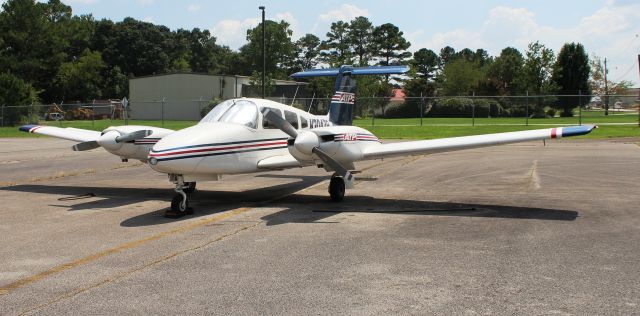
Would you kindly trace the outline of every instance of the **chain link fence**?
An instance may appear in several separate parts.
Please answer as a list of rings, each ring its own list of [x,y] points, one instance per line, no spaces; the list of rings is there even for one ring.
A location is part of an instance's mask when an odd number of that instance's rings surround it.
[[[377,97],[358,96],[354,111],[356,124],[363,126],[400,126],[409,125],[418,126],[433,125],[461,126],[492,125],[579,125],[585,123],[636,125],[640,126],[640,98],[636,95],[610,95],[604,96],[575,94],[571,95],[474,96],[454,96],[420,97],[411,96]],[[130,100],[122,104],[124,100],[96,100],[89,103],[75,103],[15,105],[0,105],[0,123],[2,127],[28,123],[57,124],[68,121],[124,120],[124,124],[128,124],[130,120],[158,120],[163,127],[165,120],[200,120],[216,103],[199,97],[188,100],[173,100],[167,97],[159,97],[153,100]],[[273,101],[289,105],[314,114],[326,115],[331,101],[330,96],[319,98],[298,98],[281,96],[267,98]]]

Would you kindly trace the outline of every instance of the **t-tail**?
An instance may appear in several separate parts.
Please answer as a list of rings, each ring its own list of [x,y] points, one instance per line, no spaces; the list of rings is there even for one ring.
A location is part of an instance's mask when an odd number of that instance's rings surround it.
[[[312,77],[331,76],[336,76],[335,89],[329,108],[329,120],[336,125],[352,125],[355,102],[356,80],[353,76],[362,75],[379,75],[400,74],[405,73],[410,69],[406,66],[378,66],[355,68],[351,66],[344,65],[339,68],[319,69],[311,69],[293,74],[291,77],[296,78]]]

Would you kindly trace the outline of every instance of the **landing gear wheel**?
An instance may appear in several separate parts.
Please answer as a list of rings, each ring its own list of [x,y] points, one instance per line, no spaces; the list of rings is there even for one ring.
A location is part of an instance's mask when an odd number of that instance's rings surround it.
[[[182,190],[186,193],[191,193],[195,191],[196,187],[196,182],[186,182],[185,184],[185,188]]]
[[[329,186],[329,191],[331,199],[331,201],[335,202],[339,202],[343,200],[344,199],[345,191],[345,183],[343,178],[341,177],[332,177]]]
[[[166,212],[165,215],[167,217],[181,217],[188,214],[193,214],[192,210],[189,206],[188,199],[185,200],[185,196],[181,194],[176,194],[173,198],[171,202],[171,210]]]

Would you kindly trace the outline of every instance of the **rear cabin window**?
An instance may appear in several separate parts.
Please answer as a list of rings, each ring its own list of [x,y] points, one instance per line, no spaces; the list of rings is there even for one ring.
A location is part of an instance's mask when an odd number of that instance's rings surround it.
[[[302,117],[300,117],[301,123],[301,129],[309,128],[308,127],[308,122],[306,118]]]
[[[299,129],[298,118],[296,114],[292,112],[286,111],[285,112],[285,120],[291,124],[295,129]]]
[[[263,116],[263,129],[279,129],[274,125],[270,124]],[[272,108],[268,107],[264,107],[263,110],[264,112],[264,109],[268,109],[282,117],[282,111],[279,109]]]

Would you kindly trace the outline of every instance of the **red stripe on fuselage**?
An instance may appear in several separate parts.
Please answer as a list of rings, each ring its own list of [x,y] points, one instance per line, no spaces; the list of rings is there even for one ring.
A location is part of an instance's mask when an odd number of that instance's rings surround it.
[[[552,128],[551,131],[551,137],[552,139],[557,137],[557,130],[556,128]]]
[[[196,153],[211,151],[217,151],[235,149],[247,148],[256,147],[262,147],[276,145],[285,145],[288,143],[285,141],[281,141],[279,142],[274,142],[258,144],[245,145],[214,148],[200,149],[188,150],[175,152],[163,153],[150,153],[149,156],[152,157],[158,157],[183,154]]]

